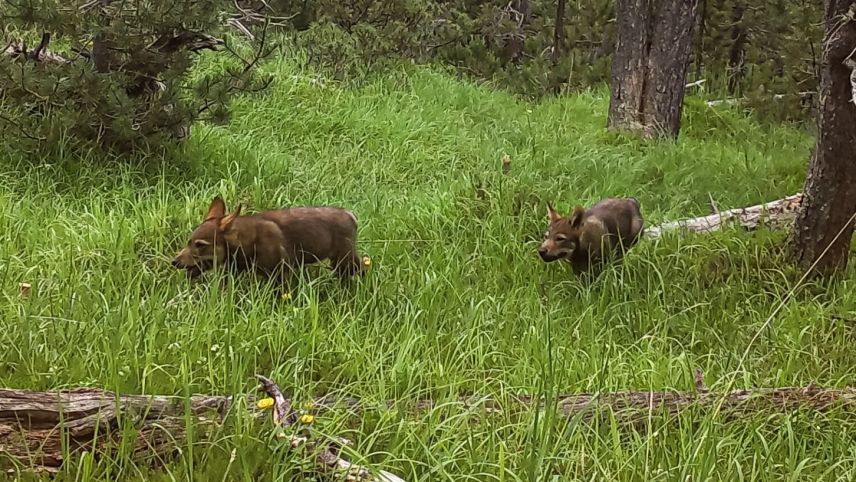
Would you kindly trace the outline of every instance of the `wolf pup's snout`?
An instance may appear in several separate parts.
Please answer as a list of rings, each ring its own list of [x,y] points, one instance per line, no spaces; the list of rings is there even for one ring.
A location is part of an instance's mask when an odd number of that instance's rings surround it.
[[[538,254],[543,261],[548,262],[556,261],[559,257],[551,254],[548,248],[542,246],[538,250]]]

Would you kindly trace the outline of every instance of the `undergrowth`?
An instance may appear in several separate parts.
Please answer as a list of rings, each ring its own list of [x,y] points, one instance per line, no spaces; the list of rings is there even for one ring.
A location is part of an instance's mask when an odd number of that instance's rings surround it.
[[[845,321],[856,312],[853,271],[832,280],[804,283],[787,299],[801,275],[789,264],[785,232],[729,230],[706,236],[672,235],[638,244],[623,263],[587,283],[559,264],[542,264],[535,252],[546,225],[545,202],[550,200],[563,212],[606,196],[636,196],[648,224],[709,213],[711,197],[722,208],[754,204],[794,193],[801,187],[811,142],[809,135],[786,128],[760,127],[745,116],[688,99],[681,140],[649,144],[605,133],[605,90],[531,103],[424,68],[400,68],[358,88],[327,82],[286,59],[269,66],[279,80],[265,97],[240,100],[230,127],[197,127],[188,146],[160,167],[113,164],[68,155],[35,161],[20,153],[4,153],[0,190],[1,386],[39,390],[86,386],[143,394],[250,394],[256,372],[271,376],[298,399],[332,393],[358,397],[372,408],[360,419],[335,410],[320,417],[320,428],[355,441],[354,452],[408,480],[851,480],[856,474],[855,421],[839,412],[748,416],[735,420],[704,412],[655,417],[647,428],[627,428],[608,418],[594,423],[526,410],[491,414],[452,403],[461,395],[484,395],[504,400],[511,395],[635,389],[693,389],[693,369],[701,368],[711,389],[806,385],[853,386],[854,326]],[[324,269],[310,269],[290,299],[277,299],[266,284],[245,276],[222,290],[211,276],[193,285],[169,265],[215,194],[254,210],[290,205],[333,204],[352,208],[360,219],[359,248],[374,261],[365,279],[343,285]],[[235,412],[219,434],[186,450],[164,469],[149,471],[119,453],[96,462],[78,455],[68,460],[67,480],[296,480],[290,457],[265,426]],[[444,403],[424,414],[407,410],[405,404],[427,397]],[[511,155],[511,172],[501,174],[501,155]],[[380,408],[389,398],[402,401],[402,409]],[[29,296],[18,293],[21,281],[33,284]]]

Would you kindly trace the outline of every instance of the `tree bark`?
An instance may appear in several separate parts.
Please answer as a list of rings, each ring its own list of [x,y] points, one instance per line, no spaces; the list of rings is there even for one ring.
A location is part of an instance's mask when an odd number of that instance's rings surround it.
[[[185,446],[185,438],[188,421],[192,422],[196,439],[209,437],[208,430],[221,424],[234,404],[234,397],[194,395],[188,399],[170,396],[119,395],[106,391],[87,389],[47,392],[35,392],[24,390],[0,389],[0,467],[7,468],[10,462],[29,471],[55,473],[61,470],[66,452],[73,455],[86,450],[96,457],[115,453],[121,445],[130,443],[129,457],[138,462],[160,465]],[[341,446],[351,444],[348,440],[335,437],[316,437],[308,430],[296,430],[288,440],[292,449],[303,448],[306,456],[315,458],[315,470],[319,473],[361,482],[405,482],[400,478],[382,469],[375,474],[366,467],[353,464],[340,455]],[[299,414],[271,380],[259,376],[262,381],[262,389],[275,399],[273,424],[286,429],[298,422]],[[261,415],[260,411],[253,406],[253,414]],[[248,405],[252,406],[253,398],[248,396]],[[127,432],[131,425],[137,432]]]
[[[702,78],[704,71],[704,40],[706,31],[707,11],[707,0],[700,0],[700,7],[698,23],[698,31],[699,29],[697,47],[695,58],[695,76],[697,80]]]
[[[680,129],[684,95],[692,49],[693,32],[695,23],[697,0],[662,0],[654,21],[654,32],[648,60],[648,77],[644,94],[643,122],[645,127],[643,134],[649,137],[677,137]]]
[[[118,395],[110,392],[88,389],[52,392],[0,389],[0,465],[13,461],[26,468],[55,472],[61,469],[64,454],[87,450],[97,456],[117,448],[128,423],[135,425],[138,431],[132,443],[131,457],[138,461],[163,462],[163,457],[183,446],[186,424],[185,407],[188,406],[195,429],[221,422],[235,402],[228,396],[194,396],[189,399],[165,396]],[[808,387],[742,389],[725,392],[710,391],[704,386],[702,374],[697,369],[695,391],[627,391],[560,395],[548,402],[563,416],[590,420],[602,414],[613,413],[618,420],[631,423],[647,421],[652,413],[674,415],[691,407],[720,411],[732,416],[761,412],[787,412],[805,408],[817,411],[825,411],[836,407],[848,411],[856,411],[856,389]],[[298,432],[289,439],[292,448],[303,446],[320,450],[315,456],[319,472],[349,472],[357,480],[381,482],[401,482],[400,478],[382,470],[374,477],[366,469],[352,464],[340,457],[338,446],[349,442],[331,436],[318,441],[305,432]],[[547,401],[534,395],[510,396],[506,401],[482,397],[459,398],[458,403],[466,407],[479,407],[478,413],[498,413],[526,408],[545,409]],[[291,401],[285,398],[276,386],[266,385],[263,378],[263,388],[274,400],[273,423],[287,429],[299,420]],[[355,414],[371,409],[373,405],[349,398],[340,399],[323,397],[316,400],[313,411],[340,408]],[[420,400],[408,408],[415,412],[427,411],[437,406],[433,400]],[[387,401],[380,406],[406,408],[396,401]]]
[[[515,2],[509,2],[505,10],[510,19],[517,24],[515,29],[511,32],[505,35],[501,58],[504,64],[509,62],[514,63],[518,63],[523,59],[527,34],[527,26],[529,22],[530,10],[529,0],[519,0]]]
[[[745,48],[746,31],[743,25],[743,18],[746,7],[743,0],[736,0],[732,6],[731,19],[731,45],[729,51],[729,69],[727,83],[727,88],[730,95],[734,95],[737,91],[744,72]]]
[[[616,9],[618,37],[612,70],[611,98],[607,124],[611,130],[627,130],[639,132],[644,137],[666,137],[675,138],[679,135],[684,93],[692,52],[693,32],[696,21],[697,0],[616,0]]]
[[[564,23],[566,4],[566,0],[558,0],[556,13],[554,34],[552,58],[552,61],[555,65],[559,61],[561,54],[561,45],[563,41],[565,24]]]
[[[649,0],[616,0],[617,39],[611,74],[611,97],[608,114],[608,128],[616,130],[639,130],[642,125],[643,94],[647,72],[647,59],[649,47],[649,31],[650,18]]]
[[[851,56],[856,46],[856,22],[852,20],[856,7],[856,0],[825,0],[825,25],[819,94],[816,144],[809,166],[804,190],[805,199],[796,219],[793,234],[795,260],[802,269],[807,270],[813,266],[817,272],[823,274],[846,268],[848,260],[853,229],[853,217],[856,212],[856,106],[852,101],[851,69],[847,65],[853,65]]]

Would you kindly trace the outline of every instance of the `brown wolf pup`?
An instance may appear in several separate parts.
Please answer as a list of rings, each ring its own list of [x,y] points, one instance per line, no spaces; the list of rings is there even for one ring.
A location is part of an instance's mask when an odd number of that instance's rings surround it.
[[[561,259],[569,261],[575,272],[580,273],[599,267],[609,258],[621,259],[624,253],[637,243],[643,232],[644,225],[640,210],[640,203],[634,198],[608,198],[602,200],[587,210],[577,205],[569,217],[564,218],[548,204],[547,208],[550,225],[538,253],[546,263]]]
[[[356,250],[357,224],[353,213],[344,209],[333,207],[300,207],[270,210],[247,216],[240,216],[241,206],[227,216],[225,202],[217,196],[212,202],[202,223],[193,231],[189,242],[171,262],[175,268],[184,269],[190,278],[195,278],[217,265],[225,266],[236,272],[252,270],[261,275],[269,277],[280,276],[286,283],[293,269],[304,264],[311,264],[330,258],[334,270],[344,279],[362,272],[362,265]]]

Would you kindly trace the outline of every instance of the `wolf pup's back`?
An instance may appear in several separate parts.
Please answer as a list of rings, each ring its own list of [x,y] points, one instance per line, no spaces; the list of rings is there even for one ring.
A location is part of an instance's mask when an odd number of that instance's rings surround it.
[[[266,211],[258,215],[277,224],[281,229],[286,240],[286,246],[290,256],[297,264],[310,264],[329,258],[336,272],[344,277],[360,273],[362,265],[358,256],[356,247],[357,233],[357,221],[354,213],[343,208],[328,206],[318,207],[297,207]]]
[[[587,210],[586,217],[593,217],[603,222],[607,234],[617,243],[613,242],[611,248],[617,248],[619,244],[625,251],[634,245],[641,238],[644,228],[644,222],[641,213],[639,200],[630,196],[629,198],[608,198],[602,200]]]

